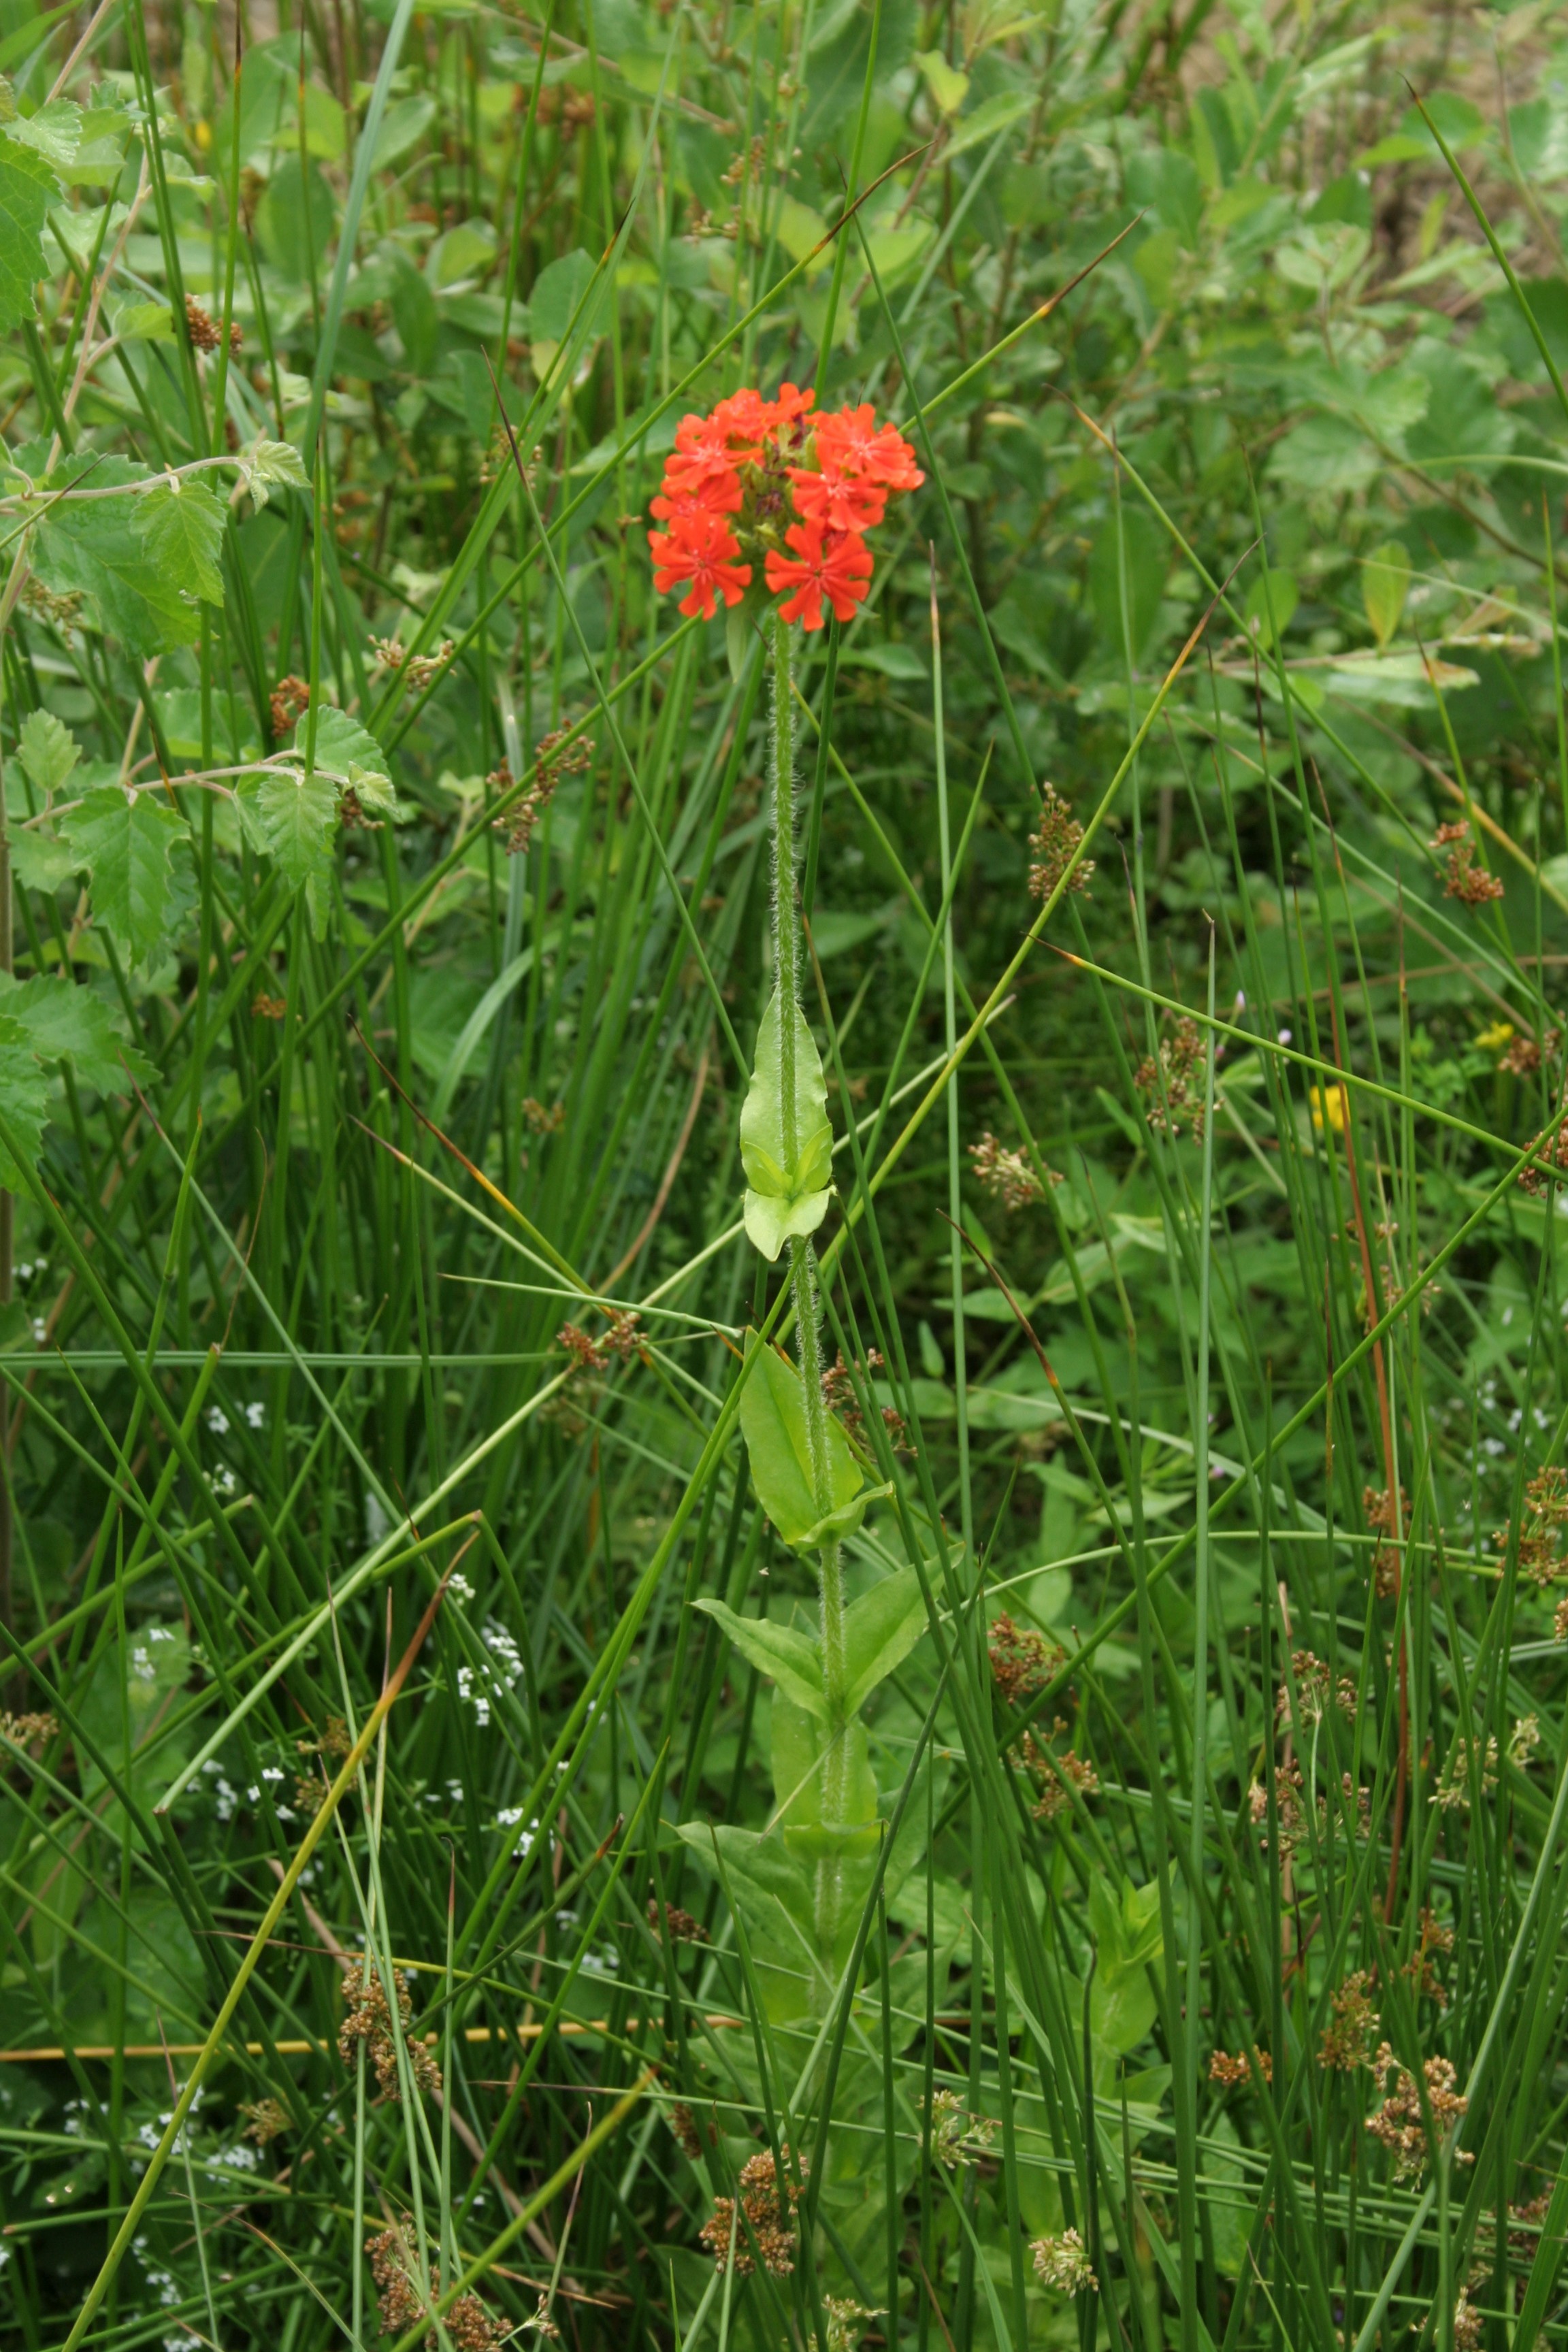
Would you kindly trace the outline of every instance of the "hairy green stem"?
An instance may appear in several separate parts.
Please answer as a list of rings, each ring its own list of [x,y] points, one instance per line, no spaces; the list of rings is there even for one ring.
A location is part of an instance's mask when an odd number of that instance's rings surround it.
[[[772,623],[773,862],[773,888],[774,972],[778,998],[782,1139],[786,1164],[794,1166],[799,1153],[795,1055],[801,949],[795,866],[795,821],[790,630],[776,612]],[[822,1665],[828,1709],[829,1749],[823,1766],[822,1818],[835,1826],[847,1822],[849,1764],[846,1700],[847,1683],[842,1550],[837,1542],[819,1549]],[[809,1238],[791,1238],[789,1255],[796,1312],[797,1344],[811,1473],[818,1513],[825,1517],[832,1508],[827,1409],[824,1399],[820,1302],[815,1249]],[[826,1858],[817,1868],[818,1931],[826,1948],[833,1939],[839,1898],[840,1865]]]

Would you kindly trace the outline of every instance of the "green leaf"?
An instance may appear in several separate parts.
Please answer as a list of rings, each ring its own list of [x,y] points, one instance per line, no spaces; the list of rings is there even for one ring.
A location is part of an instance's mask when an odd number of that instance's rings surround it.
[[[34,288],[45,274],[42,233],[47,211],[59,196],[58,184],[45,157],[10,137],[0,139],[0,332],[37,317]]]
[[[711,1616],[745,1659],[776,1682],[801,1709],[826,1718],[826,1708],[816,1640],[796,1630],[769,1621],[741,1618],[722,1602],[713,1599],[700,1599],[694,1605],[700,1611]]]
[[[362,791],[367,779],[375,779],[390,793],[389,763],[384,751],[362,724],[337,708],[324,705],[318,710],[314,760],[316,768],[328,773],[341,783],[355,782]],[[308,715],[297,724],[293,748],[300,759],[304,756],[309,729]]]
[[[1407,550],[1398,541],[1389,541],[1377,547],[1364,562],[1362,583],[1363,607],[1379,649],[1385,647],[1397,632],[1405,606],[1412,566]]]
[[[0,1114],[30,1168],[36,1166],[41,1151],[43,1130],[48,1118],[49,1085],[33,1049],[32,1040],[23,1024],[0,1012]],[[8,1148],[0,1142],[0,1186],[14,1192],[25,1189],[25,1179]]]
[[[298,488],[310,490],[310,479],[299,451],[290,443],[260,438],[247,451],[245,459],[247,485],[258,507],[267,505],[271,488]]]
[[[532,336],[555,347],[565,341],[595,275],[595,264],[587,251],[579,247],[549,263],[535,278],[529,299],[529,320]],[[594,300],[595,315],[609,289],[607,278]],[[587,322],[585,314],[579,326]]]
[[[273,858],[290,890],[322,882],[331,870],[339,789],[331,777],[318,771],[308,782],[302,768],[270,768],[244,779],[237,793],[243,818],[255,844]]]
[[[0,1013],[25,1030],[37,1055],[45,1062],[68,1059],[80,1081],[100,1092],[128,1093],[133,1079],[145,1084],[157,1075],[153,1065],[121,1035],[108,1003],[87,988],[61,978],[38,977],[18,984],[0,973]]]
[[[71,100],[58,99],[45,102],[31,117],[16,119],[6,128],[6,137],[38,154],[57,172],[74,162],[81,136],[81,109]]]
[[[1248,590],[1245,614],[1258,641],[1270,650],[1288,627],[1299,602],[1299,587],[1293,573],[1272,568],[1266,574],[1260,572]]]
[[[1246,2271],[1248,2237],[1255,2203],[1247,2189],[1237,2128],[1222,2110],[1207,2126],[1207,2144],[1203,2152],[1202,2173],[1210,2224],[1215,2268],[1224,2277],[1240,2278]],[[1236,2149],[1236,2156],[1220,2151]]]
[[[202,483],[172,481],[135,500],[135,522],[142,542],[163,579],[176,590],[221,606],[224,597],[220,559],[228,511],[220,499]]]
[[[61,822],[61,831],[79,869],[89,873],[93,916],[134,964],[149,962],[167,937],[180,899],[172,861],[175,845],[188,838],[184,819],[157,791],[130,792],[116,784],[91,791]]]
[[[969,88],[969,76],[951,66],[940,51],[916,52],[913,61],[922,76],[940,111],[946,116],[955,114],[962,106]]]
[[[794,1122],[797,1146],[793,1157],[787,1152],[784,1136],[784,1091],[780,1058],[782,1023],[779,993],[775,989],[759,1027],[753,1071],[741,1119],[741,1152],[749,1187],[743,1207],[747,1230],[755,1246],[772,1262],[776,1259],[786,1237],[809,1235],[820,1225],[827,1208],[831,1181],[832,1137],[821,1058],[798,1007],[795,1013]]]
[[[12,871],[17,882],[25,889],[53,893],[77,870],[70,852],[64,845],[37,832],[12,832],[9,845]]]
[[[756,1364],[741,1394],[740,1415],[753,1481],[763,1511],[785,1543],[795,1549],[810,1549],[842,1538],[858,1528],[868,1503],[887,1488],[863,1491],[863,1476],[841,1426],[830,1414],[826,1418],[832,1507],[826,1516],[819,1514],[811,1473],[804,1401],[798,1373],[772,1346],[764,1346],[754,1332],[747,1332],[746,1357]]]
[[[184,1761],[189,1748],[189,1729],[184,1728],[161,1740],[157,1735],[191,1669],[190,1641],[183,1623],[143,1623],[130,1630],[125,1646],[115,1644],[104,1650],[78,1706],[80,1720],[99,1749],[118,1766],[125,1752],[129,1729],[130,1765],[126,1776],[135,1792],[153,1802]],[[103,1772],[86,1752],[78,1757],[82,1792],[89,1803],[104,1787]]]
[[[174,342],[173,309],[164,303],[143,301],[123,305],[114,317],[114,330],[121,341],[150,341]]]
[[[854,1715],[872,1690],[890,1675],[913,1648],[927,1629],[928,1613],[915,1570],[907,1567],[880,1580],[851,1603],[846,1614],[845,1637],[848,1686],[846,1696],[846,1711]]]
[[[1153,636],[1170,561],[1170,543],[1163,530],[1142,508],[1127,506],[1121,509],[1120,535],[1114,517],[1102,529],[1089,555],[1090,596],[1105,645],[1119,669],[1130,656],[1134,666],[1141,664]]]
[[[869,1765],[866,1727],[858,1718],[847,1721],[835,1738],[811,1712],[795,1706],[781,1688],[772,1703],[771,1759],[776,1804],[786,1848],[804,1857],[874,1853],[880,1841],[880,1822],[875,1779]],[[831,1825],[824,1821],[823,1811],[830,1768],[839,1783],[840,1820]]]
[[[678,1832],[684,1843],[718,1875],[715,1851],[722,1862],[723,1874],[746,1927],[767,2014],[779,2021],[810,2016],[818,2011],[830,1991],[818,1959],[816,1910],[812,1881],[802,1863],[777,1839],[729,1825],[711,1828],[688,1822]]]
[[[42,710],[31,711],[19,730],[19,757],[27,777],[46,803],[63,787],[79,758],[79,748],[69,731],[54,714]]]
[[[47,508],[36,530],[32,564],[44,584],[59,593],[79,589],[94,597],[105,631],[120,639],[127,651],[143,657],[194,642],[199,634],[198,610],[165,576],[131,511],[134,499],[59,501]],[[80,454],[64,460],[42,487],[61,488],[89,471],[93,488],[121,488],[147,478],[147,467],[119,458],[98,459]]]

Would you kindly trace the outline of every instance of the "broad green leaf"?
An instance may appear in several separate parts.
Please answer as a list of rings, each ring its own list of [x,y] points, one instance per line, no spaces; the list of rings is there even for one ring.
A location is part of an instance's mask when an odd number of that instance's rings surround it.
[[[1385,647],[1397,632],[1405,606],[1412,568],[1407,550],[1397,541],[1388,541],[1376,548],[1363,564],[1362,583],[1363,606],[1379,649]]]
[[[983,101],[957,125],[942,151],[944,163],[973,147],[985,142],[1023,121],[1031,111],[1037,100],[1029,90],[1003,92]]]
[[[63,787],[77,763],[80,752],[70,732],[54,714],[40,709],[30,712],[19,730],[18,746],[21,762],[29,781],[46,803]]]
[[[70,851],[58,841],[40,833],[12,830],[8,840],[13,875],[24,889],[53,893],[77,870]]]
[[[0,332],[37,317],[34,288],[45,273],[41,235],[49,207],[58,199],[58,184],[46,158],[11,137],[0,138]]]
[[[1096,540],[1089,558],[1089,585],[1093,606],[1106,649],[1120,668],[1129,658],[1136,667],[1152,645],[1170,562],[1171,545],[1163,529],[1142,508],[1127,505],[1121,509],[1119,533],[1116,518],[1109,519]]]
[[[782,1025],[779,994],[774,991],[759,1028],[753,1070],[741,1120],[741,1152],[749,1185],[744,1206],[745,1223],[752,1242],[771,1262],[776,1259],[785,1239],[815,1233],[826,1213],[831,1180],[832,1139],[821,1060],[804,1017],[795,1009],[793,1102],[795,1150],[788,1152],[784,1133],[784,1087],[780,1057]]]
[[[164,574],[131,511],[135,499],[55,502],[40,517],[33,544],[32,564],[44,584],[58,593],[82,590],[95,599],[104,629],[132,653],[144,657],[195,641],[200,631],[197,609]],[[120,488],[146,478],[147,467],[119,458],[99,459],[79,454],[64,460],[44,485],[51,489],[69,483],[90,468],[92,488]]]
[[[247,478],[252,498],[258,507],[267,504],[271,488],[298,488],[309,490],[310,481],[300,454],[291,444],[260,437],[246,453]]]
[[[362,794],[366,779],[375,779],[390,793],[389,765],[386,754],[367,730],[357,720],[335,707],[324,706],[318,710],[314,759],[316,767],[341,783],[355,782],[354,770]],[[296,726],[293,750],[300,758],[304,758],[309,729],[308,714]]]
[[[60,830],[80,868],[90,875],[93,917],[134,964],[147,964],[165,940],[178,903],[173,861],[175,846],[188,837],[185,824],[176,809],[156,791],[129,792],[117,784],[92,790],[61,822]]]
[[[35,152],[57,171],[73,163],[80,142],[82,116],[80,108],[71,100],[58,99],[47,101],[28,118],[18,117],[6,126],[6,137]]]
[[[115,315],[114,329],[121,341],[174,341],[172,309],[167,304],[143,301],[124,305]]]
[[[437,110],[435,99],[423,94],[402,99],[388,107],[382,120],[372,161],[372,173],[387,170],[416,146],[435,121]]]
[[[595,274],[593,257],[580,247],[547,265],[535,278],[529,298],[529,320],[532,336],[557,346],[565,340]],[[594,300],[595,312],[609,290],[607,279]]]
[[[767,1621],[742,1618],[719,1600],[704,1598],[694,1603],[698,1610],[711,1616],[745,1659],[776,1682],[800,1709],[826,1718],[826,1711],[817,1644],[815,1639],[793,1628]]]
[[[204,483],[174,481],[134,499],[135,522],[143,543],[165,582],[182,593],[221,605],[224,600],[221,554],[227,516],[226,506]]]
[[[1223,2110],[1209,2124],[1202,2157],[1202,2172],[1216,2268],[1224,2277],[1239,2278],[1247,2269],[1247,2251],[1256,2200],[1247,2193],[1237,2131]]]
[[[916,1570],[907,1567],[880,1580],[851,1603],[846,1614],[845,1632],[848,1687],[846,1697],[847,1711],[854,1715],[869,1694],[903,1661],[927,1629],[928,1615]]]
[[[690,1821],[680,1825],[679,1835],[717,1876],[716,1850],[722,1862],[723,1875],[744,1920],[768,2017],[781,2021],[811,2016],[820,2009],[828,1994],[817,1952],[817,1924],[811,1875],[781,1840],[730,1825],[711,1829]]]
[[[758,1360],[741,1394],[740,1415],[754,1486],[764,1513],[785,1543],[795,1549],[809,1549],[841,1538],[858,1528],[868,1503],[886,1489],[866,1491],[861,1473],[842,1428],[830,1414],[826,1420],[832,1505],[826,1516],[819,1511],[811,1472],[804,1402],[798,1373],[773,1349],[749,1331],[746,1340],[747,1361]]]
[[[922,76],[940,111],[946,116],[955,114],[962,106],[969,87],[969,76],[950,65],[940,50],[915,53],[914,62]]]
[[[811,1859],[832,1853],[874,1853],[879,1842],[880,1826],[876,1782],[869,1764],[866,1727],[857,1718],[846,1723],[836,1738],[811,1712],[795,1705],[781,1686],[772,1704],[771,1759],[775,1801],[785,1843],[791,1852]],[[826,1800],[831,1792],[837,1796],[839,1820],[830,1826],[825,1820]]]
[[[100,1091],[129,1092],[132,1080],[149,1082],[156,1074],[153,1065],[121,1035],[107,1001],[66,979],[37,977],[17,984],[0,973],[0,1013],[25,1030],[37,1055],[46,1062],[68,1058],[81,1082]]]
[[[302,768],[269,768],[245,779],[237,793],[243,818],[254,842],[274,859],[287,885],[293,890],[324,879],[331,869],[339,790],[331,777],[318,771],[308,782]]]
[[[1300,590],[1293,573],[1270,568],[1266,576],[1260,572],[1249,587],[1246,606],[1246,616],[1259,642],[1270,650],[1288,627],[1299,602]]]
[[[131,1628],[125,1646],[115,1644],[104,1650],[77,1708],[84,1727],[99,1748],[118,1768],[129,1749],[128,1778],[133,1790],[151,1804],[171,1780],[189,1752],[189,1728],[159,1738],[160,1727],[174,1710],[171,1702],[189,1677],[192,1665],[189,1639],[183,1623],[146,1623]],[[104,1788],[104,1776],[90,1756],[79,1755],[82,1794],[89,1802]]]
[[[0,1115],[28,1167],[35,1167],[41,1151],[43,1130],[48,1118],[49,1083],[36,1055],[27,1028],[4,1012],[0,1013]],[[12,1192],[24,1190],[24,1178],[8,1147],[0,1141],[0,1185]]]
[[[114,109],[88,109],[80,114],[78,141],[71,157],[60,166],[60,175],[68,185],[112,185],[117,180],[123,163],[131,118],[125,111]]]

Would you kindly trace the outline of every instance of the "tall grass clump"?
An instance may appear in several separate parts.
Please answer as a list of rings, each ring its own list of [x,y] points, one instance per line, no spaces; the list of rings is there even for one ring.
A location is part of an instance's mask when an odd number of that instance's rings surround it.
[[[1524,2352],[1568,2339],[1568,1428],[1559,1226],[1568,1160],[1568,720],[1563,694],[1568,48],[1555,15],[972,0],[331,0],[0,2],[0,2341],[21,2347],[626,2347]]]

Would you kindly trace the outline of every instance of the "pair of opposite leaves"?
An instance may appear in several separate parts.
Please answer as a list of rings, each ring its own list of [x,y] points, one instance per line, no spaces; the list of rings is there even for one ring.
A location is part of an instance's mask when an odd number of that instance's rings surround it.
[[[779,992],[775,990],[764,1013],[757,1038],[754,1066],[741,1119],[741,1153],[748,1184],[743,1207],[745,1228],[755,1247],[771,1262],[776,1261],[786,1239],[809,1237],[820,1226],[826,1211],[831,1183],[832,1133],[827,1113],[826,1085],[820,1055],[798,1005],[792,1012],[794,1049],[793,1152],[786,1144],[785,1088],[783,1063],[784,1033]]]

